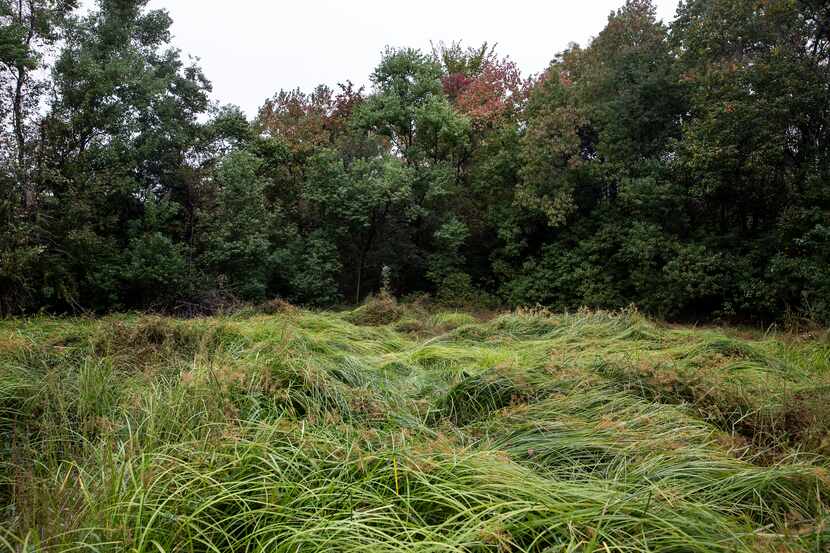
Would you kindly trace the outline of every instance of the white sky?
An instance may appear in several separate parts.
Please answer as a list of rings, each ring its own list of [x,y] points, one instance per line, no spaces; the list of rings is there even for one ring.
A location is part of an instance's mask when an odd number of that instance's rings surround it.
[[[264,100],[282,88],[299,88],[308,91],[320,83],[331,85],[350,79],[357,84],[366,84],[385,46],[410,46],[429,51],[430,42],[463,40],[465,45],[474,46],[486,41],[498,44],[497,53],[511,57],[527,75],[544,70],[551,59],[571,42],[584,44],[603,28],[610,12],[623,4],[624,0],[419,0],[404,3],[391,0],[151,0],[150,7],[167,9],[173,18],[174,44],[186,55],[196,56],[214,87],[213,100],[239,105],[252,117]],[[659,17],[668,22],[673,18],[678,0],[656,0]]]

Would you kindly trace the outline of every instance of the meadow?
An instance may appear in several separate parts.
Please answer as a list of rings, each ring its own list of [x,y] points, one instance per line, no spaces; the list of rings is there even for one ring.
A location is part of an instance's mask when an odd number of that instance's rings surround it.
[[[827,331],[796,334],[711,327],[685,327],[652,321],[635,311],[554,313],[538,310],[476,316],[375,300],[352,312],[313,312],[279,302],[226,315],[185,320],[140,314],[87,318],[33,318],[0,320],[0,551],[244,552],[658,552],[821,552],[830,549],[830,336]]]

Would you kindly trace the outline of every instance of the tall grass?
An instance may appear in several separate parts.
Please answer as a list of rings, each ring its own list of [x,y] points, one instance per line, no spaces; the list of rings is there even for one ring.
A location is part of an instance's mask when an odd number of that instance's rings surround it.
[[[737,336],[729,331],[664,327],[633,312],[511,313],[484,322],[462,313],[429,313],[394,304],[395,313],[315,313],[289,308],[186,321],[136,315],[87,320],[35,318],[0,323],[0,551],[248,552],[253,551],[631,552],[662,551],[825,551],[830,545],[830,463],[830,343],[825,336]]]

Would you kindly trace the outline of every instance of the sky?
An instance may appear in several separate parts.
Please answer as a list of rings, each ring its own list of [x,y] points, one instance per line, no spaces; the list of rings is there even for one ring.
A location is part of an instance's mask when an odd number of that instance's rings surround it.
[[[389,0],[151,0],[150,7],[167,9],[173,19],[173,44],[185,55],[195,56],[214,86],[213,99],[223,104],[237,104],[252,118],[265,100],[281,89],[300,88],[308,92],[319,84],[335,85],[348,79],[357,84],[367,84],[385,46],[414,47],[429,51],[431,42],[462,40],[465,45],[474,46],[486,41],[498,44],[497,53],[510,56],[527,75],[543,71],[553,57],[573,42],[584,45],[603,28],[610,12],[623,4],[624,0],[422,0],[403,2]],[[678,0],[656,0],[659,17],[667,22],[672,19]]]

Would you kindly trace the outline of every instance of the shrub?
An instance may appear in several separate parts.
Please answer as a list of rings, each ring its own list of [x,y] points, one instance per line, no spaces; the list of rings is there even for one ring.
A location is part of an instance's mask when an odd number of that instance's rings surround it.
[[[345,316],[346,320],[354,324],[364,326],[381,326],[390,324],[398,321],[403,317],[405,310],[397,301],[393,296],[386,294],[382,294],[375,296],[370,296],[363,305],[352,311]]]

